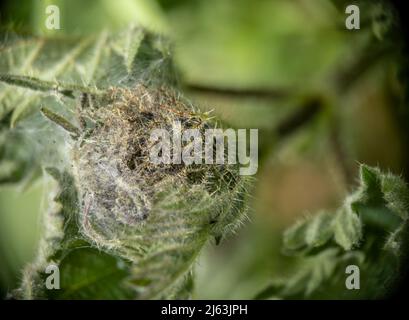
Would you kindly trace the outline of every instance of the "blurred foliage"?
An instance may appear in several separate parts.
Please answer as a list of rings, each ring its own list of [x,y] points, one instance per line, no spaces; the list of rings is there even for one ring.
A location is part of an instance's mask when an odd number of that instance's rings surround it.
[[[21,33],[30,34],[34,33],[38,35],[60,34],[75,36],[99,32],[103,30],[118,31],[126,27],[131,23],[135,23],[142,24],[149,29],[154,31],[161,32],[166,31],[166,26],[158,6],[155,1],[143,0],[118,0],[114,2],[107,0],[88,0],[85,6],[82,0],[42,0],[40,1],[30,0],[18,3],[13,1],[7,1],[3,2],[1,11],[2,27],[8,27]],[[57,31],[47,29],[44,22],[47,16],[45,9],[49,5],[57,5],[61,13],[61,30]]]
[[[139,35],[130,33],[117,37],[108,37],[102,30],[119,31],[130,23],[139,23],[150,30],[168,35],[172,40],[177,76],[185,93],[205,109],[214,109],[214,113],[232,126],[260,128],[260,152],[263,156],[253,203],[253,221],[236,237],[216,248],[211,248],[200,258],[195,298],[251,298],[262,292],[259,297],[268,298],[274,295],[322,298],[337,297],[337,291],[316,288],[316,283],[324,283],[334,273],[345,275],[339,266],[347,261],[367,266],[368,260],[356,249],[350,255],[335,245],[317,254],[294,259],[280,255],[282,230],[295,221],[300,214],[320,210],[334,212],[354,184],[359,161],[409,177],[407,101],[407,60],[402,54],[403,45],[398,20],[387,1],[356,1],[361,9],[362,29],[358,32],[346,31],[344,25],[346,0],[256,0],[188,0],[149,0],[91,1],[56,0],[52,1],[5,1],[1,6],[1,27],[18,32],[18,36],[8,32],[1,45],[0,71],[35,76],[44,79],[88,83],[92,69],[99,75],[100,83],[119,82],[127,71],[122,62],[135,48],[125,48],[128,39]],[[42,146],[52,142],[51,129],[45,123],[40,129],[51,134],[45,140],[31,128],[9,132],[8,127],[27,117],[32,122],[40,106],[32,95],[15,94],[0,84],[2,122],[0,136],[0,180],[8,182],[17,182],[30,171],[33,178],[39,176],[34,164],[56,156],[43,150]],[[0,277],[7,288],[15,287],[21,267],[29,258],[37,232],[36,228],[16,230],[12,235],[4,231],[17,222],[11,218],[13,212],[22,213],[17,202],[10,205],[8,200],[17,196],[10,189],[1,192],[0,235],[4,235],[0,252]],[[44,28],[44,8],[51,2],[60,6],[62,30],[52,32]],[[319,101],[319,110],[283,137],[280,129],[305,109],[312,99]],[[21,198],[31,210],[27,210],[27,217],[36,221],[41,197],[38,190],[36,199]],[[284,279],[291,274],[287,270],[294,271],[293,288],[274,285],[262,291],[266,283],[280,276]],[[45,104],[60,111],[59,102],[38,91]],[[117,70],[115,79],[106,79],[104,64]],[[305,274],[317,276],[306,295]],[[100,68],[92,58],[95,50],[103,53]],[[369,232],[384,241],[382,230],[379,226]],[[29,149],[33,147],[42,159],[31,159]],[[27,41],[21,34],[36,34],[39,39]],[[12,140],[25,147],[23,152],[7,142]],[[53,64],[57,68],[43,68],[42,58]],[[14,256],[13,252],[25,252],[24,258]],[[45,42],[41,39],[43,35],[56,37]],[[16,249],[8,244],[17,244],[27,240]],[[322,242],[332,237],[320,234]],[[52,47],[53,55],[43,55]],[[328,213],[316,218],[328,217],[334,219]],[[297,273],[300,264],[306,267]],[[311,246],[304,242],[302,248]],[[379,248],[382,242],[373,246]]]
[[[296,224],[287,230],[284,236],[284,253],[302,257],[298,262],[299,270],[291,277],[269,287],[260,293],[256,298],[290,298],[294,299],[326,297],[332,299],[341,298],[345,299],[360,298],[370,299],[383,298],[388,295],[397,283],[402,280],[401,275],[407,261],[408,249],[408,224],[409,190],[406,184],[399,178],[390,174],[383,174],[377,169],[365,166],[361,166],[360,174],[361,178],[359,190],[348,196],[343,206],[335,213],[322,212]],[[358,266],[361,276],[360,290],[346,290],[345,285],[345,270],[348,265],[354,265]]]
[[[33,259],[37,248],[37,243],[40,236],[40,225],[38,218],[41,212],[39,200],[42,196],[42,188],[41,184],[36,184],[24,192],[11,186],[2,186],[0,189],[0,284],[0,293],[2,297],[15,288],[21,276],[20,273],[22,266]]]

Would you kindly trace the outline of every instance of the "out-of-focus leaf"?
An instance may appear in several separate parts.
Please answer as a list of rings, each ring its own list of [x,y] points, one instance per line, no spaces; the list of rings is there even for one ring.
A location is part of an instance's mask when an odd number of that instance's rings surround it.
[[[30,176],[34,174],[36,162],[35,159],[33,146],[28,142],[20,132],[11,132],[6,128],[0,128],[0,183],[12,183],[21,181],[25,179],[30,179]]]
[[[286,231],[284,237],[284,247],[288,252],[301,251],[323,245],[328,241],[333,234],[332,228],[333,226],[333,214],[326,212],[322,212],[308,219],[298,222]]]
[[[313,84],[338,59],[341,52],[349,48],[343,47],[344,33],[338,28],[343,16],[338,13],[333,6],[323,1],[309,1],[300,6],[298,2],[241,0],[235,1],[215,1],[202,0],[198,1],[178,1],[177,5],[171,7],[162,1],[165,7],[178,44],[175,51],[176,62],[181,69],[185,80],[193,84],[210,85],[220,88],[270,88],[293,89],[302,86],[304,91],[309,84]],[[298,21],[310,21],[307,25]]]
[[[384,174],[378,169],[362,165],[360,171],[360,185],[357,191],[348,196],[344,204],[335,214],[325,213],[318,214],[298,223],[287,231],[284,236],[284,252],[296,255],[299,259],[298,268],[291,277],[278,281],[261,291],[258,297],[263,298],[275,297],[280,298],[318,298],[322,296],[330,298],[377,298],[390,293],[398,282],[404,268],[403,264],[406,260],[409,235],[408,225],[409,189],[402,179],[391,174]],[[351,264],[359,266],[361,273],[361,290],[348,290],[345,286],[345,268]]]
[[[337,244],[341,246],[344,250],[350,250],[359,243],[362,237],[362,224],[359,218],[356,214],[347,208],[343,208],[338,212],[333,224],[334,232],[334,238]]]

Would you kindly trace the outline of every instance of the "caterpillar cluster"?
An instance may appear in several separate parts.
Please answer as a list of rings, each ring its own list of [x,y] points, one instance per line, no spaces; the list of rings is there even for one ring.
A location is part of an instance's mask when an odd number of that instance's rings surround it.
[[[203,130],[213,125],[205,116],[194,111],[193,107],[176,93],[166,88],[148,88],[143,85],[138,85],[132,89],[118,88],[111,88],[102,96],[96,98],[80,111],[80,118],[86,128],[75,145],[73,152],[74,175],[79,196],[80,210],[80,224],[85,235],[95,243],[117,249],[123,245],[120,239],[135,235],[146,223],[150,223],[159,217],[151,217],[156,211],[152,209],[158,203],[158,196],[164,192],[170,192],[184,188],[187,192],[183,196],[189,199],[197,188],[214,197],[213,209],[208,212],[204,223],[214,224],[226,206],[240,198],[235,189],[241,178],[235,165],[217,165],[153,164],[149,157],[151,131],[155,128],[162,128],[172,132],[172,124],[176,121],[182,124],[182,129],[192,128]],[[192,211],[197,210],[194,201],[189,204]],[[159,228],[151,232],[161,233]],[[144,233],[142,238],[150,236]],[[221,199],[227,203],[220,203]]]

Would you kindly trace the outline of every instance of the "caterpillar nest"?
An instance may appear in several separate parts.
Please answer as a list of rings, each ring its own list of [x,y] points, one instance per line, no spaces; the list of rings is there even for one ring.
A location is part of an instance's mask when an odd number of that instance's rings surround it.
[[[79,199],[79,227],[84,236],[96,246],[134,262],[134,278],[149,279],[150,286],[149,293],[158,292],[184,269],[188,269],[200,249],[210,236],[218,241],[238,226],[245,216],[244,198],[247,194],[248,179],[239,175],[238,165],[224,164],[153,164],[149,153],[152,146],[150,135],[153,129],[162,128],[172,134],[175,122],[181,123],[181,129],[197,129],[201,132],[216,125],[207,115],[195,112],[191,105],[171,90],[164,88],[147,88],[143,84],[131,89],[112,88],[100,96],[82,96],[84,106],[79,112],[79,120],[83,128],[73,147],[73,171]]]

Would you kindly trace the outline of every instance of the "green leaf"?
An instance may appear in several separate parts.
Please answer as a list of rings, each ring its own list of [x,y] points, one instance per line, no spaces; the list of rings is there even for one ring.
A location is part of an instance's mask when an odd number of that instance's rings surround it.
[[[2,128],[0,123],[0,183],[18,183],[30,180],[36,175],[37,163],[34,153],[35,148],[25,136],[20,132],[11,132],[6,128]]]
[[[45,289],[47,298],[54,299],[132,299],[135,294],[131,287],[126,284],[129,273],[129,263],[118,258],[99,251],[99,250],[91,248],[78,248],[72,250],[65,255],[58,264],[60,272],[60,290],[49,290]],[[44,284],[48,274],[43,274],[43,278]]]
[[[309,250],[324,244],[332,237],[332,228],[333,214],[326,212],[322,212],[310,218],[300,221],[286,231],[284,235],[284,247],[287,253],[296,252],[301,252],[306,249]]]
[[[349,205],[353,211],[359,214],[363,223],[382,230],[386,233],[394,231],[400,224],[402,220],[407,218],[408,198],[409,191],[404,181],[398,177],[388,174],[382,174],[378,169],[362,165],[360,173],[361,181],[361,186],[348,200]]]
[[[337,244],[345,250],[350,250],[358,244],[362,237],[362,223],[357,214],[353,212],[347,208],[343,208],[338,212],[333,225],[334,233],[334,238]]]
[[[50,120],[59,125],[64,129],[69,132],[76,136],[80,134],[80,130],[74,125],[61,116],[42,106],[41,110],[42,114]]]
[[[323,296],[334,299],[369,298],[385,297],[396,286],[405,267],[404,263],[407,257],[409,242],[408,214],[409,198],[409,190],[407,184],[400,178],[391,174],[384,174],[378,169],[361,164],[360,173],[360,185],[357,190],[346,198],[342,207],[333,214],[327,213],[321,213],[297,223],[286,231],[284,235],[284,252],[297,256],[297,268],[289,278],[277,279],[268,287],[260,291],[257,298],[319,298]],[[345,285],[345,267],[351,264],[357,265],[360,269],[361,279],[361,290],[346,290]]]
[[[45,215],[44,220],[47,232],[43,234],[43,239],[40,244],[38,256],[35,262],[25,269],[22,287],[14,293],[16,298],[74,299],[130,299],[135,297],[135,292],[128,280],[130,273],[130,263],[116,256],[111,255],[95,248],[83,238],[77,224],[76,217],[78,209],[77,204],[77,196],[72,177],[66,172],[61,172],[55,168],[46,168],[47,172],[64,188],[60,187],[54,200],[61,206],[56,208],[52,205]],[[45,283],[50,274],[45,273],[46,267],[52,264],[59,266],[60,282],[60,289],[47,289]]]
[[[41,38],[29,37],[25,38],[8,34],[1,39],[3,43],[2,57],[0,65],[0,82],[4,82],[8,85],[0,84],[0,120],[12,112],[10,124],[11,128],[38,109],[42,98],[46,95],[61,94],[72,98],[75,91],[94,93],[99,91],[95,88],[105,88],[123,83],[130,83],[136,80],[135,72],[151,76],[149,68],[153,69],[157,62],[169,57],[166,47],[166,41],[154,35],[145,36],[146,31],[136,26],[132,26],[122,32],[114,34],[103,32],[95,36],[77,39],[69,38]],[[29,92],[19,88],[13,88],[9,85],[17,86],[34,90]],[[73,107],[73,101],[64,101],[68,106]],[[158,74],[163,78],[165,72],[161,69]],[[167,79],[174,75],[166,74]],[[141,67],[136,71],[135,66]],[[145,38],[150,40],[145,42]],[[143,54],[139,53],[141,49]]]

